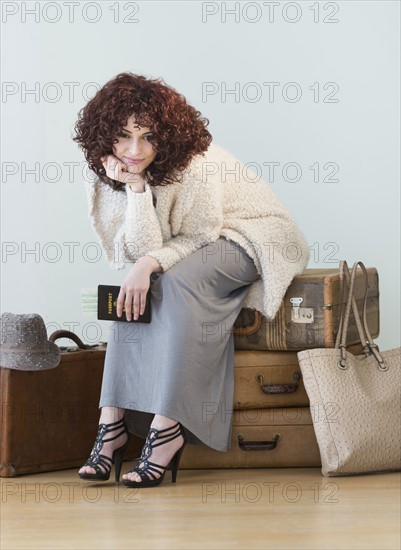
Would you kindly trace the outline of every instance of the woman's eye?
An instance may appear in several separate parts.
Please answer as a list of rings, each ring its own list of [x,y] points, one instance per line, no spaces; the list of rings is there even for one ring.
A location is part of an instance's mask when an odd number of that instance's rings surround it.
[[[118,137],[126,138],[130,138],[130,135],[129,135],[125,133],[122,133],[118,134]],[[151,135],[142,136],[144,137],[144,139],[148,140],[153,138],[153,136]]]

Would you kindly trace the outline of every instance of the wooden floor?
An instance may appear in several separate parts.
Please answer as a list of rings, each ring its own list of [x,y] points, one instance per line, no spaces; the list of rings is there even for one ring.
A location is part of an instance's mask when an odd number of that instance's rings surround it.
[[[390,473],[325,479],[318,468],[284,469],[232,470],[179,470],[176,485],[171,483],[171,471],[167,472],[164,482],[159,487],[136,490],[109,482],[97,483],[80,480],[75,470],[70,470],[1,479],[1,549],[148,549],[348,549],[400,549],[400,473]],[[131,463],[125,463],[122,471],[127,471]]]

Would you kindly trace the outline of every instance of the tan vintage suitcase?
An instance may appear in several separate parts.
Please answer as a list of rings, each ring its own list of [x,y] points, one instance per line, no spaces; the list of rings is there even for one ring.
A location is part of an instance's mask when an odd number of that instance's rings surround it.
[[[311,413],[309,407],[290,408],[258,409],[234,411],[233,420],[231,448],[226,452],[217,451],[205,446],[193,445],[187,445],[181,457],[180,469],[239,468],[299,467],[321,467],[320,453],[313,426]]]
[[[321,467],[320,455],[314,430],[311,414],[317,415],[321,414],[309,401],[303,385],[296,352],[284,352],[236,350],[234,357],[234,404],[231,447],[226,453],[214,450],[206,446],[194,445],[187,445],[183,453],[180,464],[183,469],[296,467]],[[348,351],[356,355],[362,354],[362,348],[360,344],[346,347]]]
[[[273,320],[269,321],[257,311],[243,308],[234,324],[234,341],[236,349],[259,350],[288,350],[299,351],[306,349],[325,347],[334,347],[335,336],[338,329],[341,307],[339,268],[311,268],[305,270],[301,275],[295,276],[288,288],[278,312]],[[376,267],[367,268],[368,276],[367,320],[372,338],[377,338],[379,334],[379,282]],[[355,285],[355,297],[360,313],[363,306],[365,283],[362,270],[358,270]],[[350,320],[348,336],[348,344],[355,344],[360,341],[354,318],[350,315]]]
[[[282,407],[309,407],[309,400],[305,390],[296,351],[269,351],[235,350],[234,357],[234,409],[252,409]],[[347,350],[355,355],[363,353],[361,343],[347,347]]]
[[[57,331],[48,338],[53,342],[58,338],[71,338],[79,347],[61,347],[61,362],[56,368],[39,371],[26,371],[4,368],[0,368],[0,434],[1,438],[0,455],[0,477],[13,477],[17,475],[57,470],[82,466],[89,456],[97,433],[100,410],[98,408],[106,346],[102,344],[94,346],[84,345],[77,336],[68,331]],[[126,454],[126,460],[139,456],[141,448],[140,442],[132,438],[131,444]]]
[[[234,356],[234,409],[256,409],[276,407],[308,407],[309,401],[303,383],[296,352],[290,351],[266,351],[236,350]]]

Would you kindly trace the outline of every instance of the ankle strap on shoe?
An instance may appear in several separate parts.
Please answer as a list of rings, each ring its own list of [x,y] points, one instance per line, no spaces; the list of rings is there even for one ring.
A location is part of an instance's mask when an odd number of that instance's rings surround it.
[[[123,416],[121,419],[111,423],[105,424],[108,428],[109,427],[116,426],[117,425],[126,423],[125,422],[125,420]]]
[[[103,443],[115,440],[123,434],[128,432],[124,417],[118,421],[111,423],[107,424],[103,423],[99,424],[99,429],[98,434],[96,440],[98,441],[102,440]],[[106,439],[103,438],[104,435],[108,433],[119,429],[119,428],[123,429],[117,433],[114,437],[110,437]]]
[[[152,442],[152,448],[157,446],[162,445],[177,438],[181,433],[181,426],[178,421],[176,424],[170,427],[163,429],[159,430],[154,428],[150,428],[148,436],[155,433],[155,440],[164,440],[157,442]],[[159,434],[173,430],[173,432],[169,434],[161,435]]]

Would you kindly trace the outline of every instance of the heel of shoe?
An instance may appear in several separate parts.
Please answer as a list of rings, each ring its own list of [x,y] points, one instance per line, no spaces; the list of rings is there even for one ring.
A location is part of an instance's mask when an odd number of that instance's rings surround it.
[[[183,446],[179,449],[173,457],[171,461],[172,479],[172,483],[176,483],[177,474],[182,453],[184,449],[186,443],[184,442]]]
[[[128,473],[136,473],[141,478],[141,482],[128,480],[123,480],[123,484],[128,487],[154,487],[162,483],[165,475],[165,471],[170,467],[172,470],[172,482],[176,483],[177,472],[181,456],[187,440],[186,435],[178,421],[174,425],[164,429],[158,430],[154,428],[150,428],[140,457],[136,465]],[[164,466],[150,461],[149,458],[152,454],[153,448],[168,443],[181,435],[183,436],[184,442],[181,448],[177,450],[167,466]],[[159,477],[155,476],[159,473]],[[140,466],[141,462],[144,465]]]
[[[119,484],[121,470],[123,461],[125,454],[130,442],[130,439],[128,439],[125,445],[115,451],[114,455],[115,477],[115,482]]]

